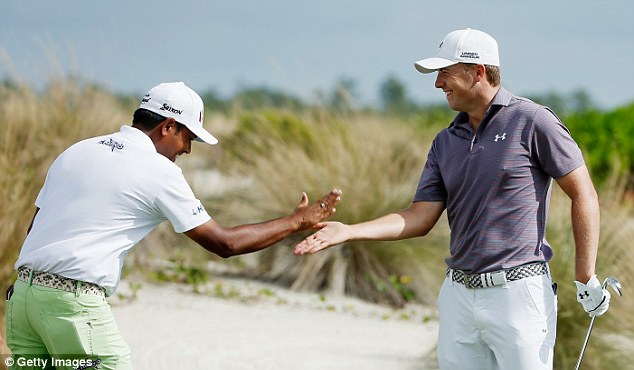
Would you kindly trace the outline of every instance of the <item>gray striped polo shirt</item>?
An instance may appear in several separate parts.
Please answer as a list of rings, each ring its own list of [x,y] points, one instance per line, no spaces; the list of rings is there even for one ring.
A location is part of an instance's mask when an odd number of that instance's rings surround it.
[[[584,164],[582,153],[567,129],[550,109],[500,88],[484,118],[474,135],[466,113],[459,113],[449,127],[441,131],[433,141],[413,201],[445,201],[451,233],[450,256],[445,260],[449,267],[471,273],[488,272],[536,261],[549,261],[554,253],[544,237],[552,180],[565,175]]]

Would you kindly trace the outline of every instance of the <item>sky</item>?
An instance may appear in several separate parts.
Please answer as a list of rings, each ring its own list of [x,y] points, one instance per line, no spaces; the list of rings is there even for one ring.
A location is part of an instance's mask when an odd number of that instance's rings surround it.
[[[91,1],[69,1],[0,0],[0,78],[23,82],[39,88],[52,78],[73,74],[117,92],[141,96],[159,82],[183,81],[200,93],[212,90],[227,98],[240,89],[262,87],[278,90],[309,100],[332,90],[339,80],[353,80],[355,99],[364,104],[377,104],[380,84],[391,76],[403,83],[409,96],[419,103],[444,102],[444,94],[433,86],[435,75],[422,75],[414,69],[413,62],[433,55],[446,34],[456,29],[475,28],[489,33],[499,42],[502,85],[518,95],[536,95],[553,92],[566,95],[582,89],[590,95],[596,105],[608,109],[634,102],[634,76],[631,65],[634,61],[634,0],[523,1],[485,0],[480,1],[370,0],[271,0]]]

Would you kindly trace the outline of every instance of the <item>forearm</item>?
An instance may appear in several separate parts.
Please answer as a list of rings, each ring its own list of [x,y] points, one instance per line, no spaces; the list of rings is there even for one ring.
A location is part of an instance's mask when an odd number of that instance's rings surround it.
[[[312,204],[308,205],[308,196],[304,192],[299,204],[289,216],[279,218],[268,221],[225,228],[213,220],[190,230],[184,233],[190,238],[209,251],[225,258],[236,255],[249,253],[261,250],[274,244],[295,232],[305,230],[332,215],[336,211],[335,206],[340,200],[341,190],[333,189],[332,191]]]
[[[600,226],[600,212],[598,200],[595,193],[588,196],[573,199],[571,211],[573,233],[575,242],[576,253],[575,264],[576,280],[586,283],[595,273],[595,267],[598,249]]]
[[[438,220],[444,209],[444,204],[440,202],[417,202],[411,204],[409,208],[383,216],[374,220],[353,225],[350,226],[351,240],[385,240],[389,241],[406,239],[425,235],[434,227]]]
[[[388,241],[405,239],[425,235],[431,230],[444,210],[444,202],[416,202],[411,204],[409,208],[380,217],[374,220],[351,225],[347,225],[339,222],[329,222],[319,225],[320,230],[297,244],[293,251],[295,255],[312,254],[324,249],[349,241],[373,240],[372,241],[384,240]]]
[[[572,225],[576,251],[575,256],[575,270],[576,280],[585,284],[595,273],[595,266],[599,240],[600,218],[600,212],[598,198],[586,166],[583,165],[576,169],[556,180],[559,185],[562,189],[570,198],[572,202],[571,215]]]
[[[406,220],[400,212],[396,212],[381,217],[371,221],[350,225],[350,241],[373,240],[382,240],[389,241],[405,239],[422,235],[416,228],[407,226]]]
[[[228,252],[232,255],[244,254],[254,252],[268,247],[280,241],[295,232],[299,231],[299,224],[292,216],[288,216],[260,223],[243,225],[232,227],[227,229],[225,234],[224,243]]]
[[[220,256],[226,258],[237,255],[249,253],[261,250],[274,244],[300,229],[299,221],[293,215],[259,223],[242,225],[233,227],[225,228],[212,220],[200,226],[185,233],[189,237],[207,250]]]

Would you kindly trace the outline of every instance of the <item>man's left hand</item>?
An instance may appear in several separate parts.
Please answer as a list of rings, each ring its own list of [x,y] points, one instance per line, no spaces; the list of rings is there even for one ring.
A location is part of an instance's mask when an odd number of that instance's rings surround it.
[[[603,288],[596,275],[593,275],[591,279],[585,284],[575,280],[575,284],[577,288],[577,301],[582,304],[585,311],[592,317],[603,315],[608,309],[611,297],[611,296],[608,290]]]

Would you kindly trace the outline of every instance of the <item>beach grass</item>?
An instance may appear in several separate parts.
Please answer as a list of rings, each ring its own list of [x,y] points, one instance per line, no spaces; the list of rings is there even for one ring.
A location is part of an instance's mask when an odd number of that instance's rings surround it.
[[[281,109],[240,110],[223,113],[207,112],[208,128],[220,138],[220,145],[213,147],[195,145],[191,156],[178,162],[214,219],[226,226],[260,221],[289,214],[299,202],[302,190],[313,201],[336,186],[344,190],[342,200],[333,219],[347,223],[364,221],[407,207],[411,201],[433,136],[446,122],[423,122],[415,117],[391,117],[359,112],[335,114],[319,107],[300,112]],[[444,258],[448,252],[449,229],[444,215],[429,236],[398,242],[365,242],[351,243],[310,256],[294,257],[290,250],[305,234],[295,236],[267,250],[251,255],[224,260],[207,253],[183,236],[174,234],[169,225],[162,225],[145,239],[128,257],[125,273],[149,277],[159,262],[172,261],[176,269],[158,278],[195,284],[206,279],[202,271],[208,261],[229,265],[246,276],[273,282],[300,291],[357,296],[371,302],[400,306],[413,302],[435,305],[435,298],[444,275]],[[80,139],[116,131],[121,124],[128,123],[136,106],[106,91],[74,79],[50,81],[45,89],[37,92],[25,86],[0,84],[0,111],[5,119],[0,135],[0,244],[0,277],[7,286],[15,277],[13,266],[35,209],[33,203],[53,159],[67,147]],[[634,220],[633,204],[628,185],[631,180],[620,174],[598,188],[601,201],[602,229],[597,270],[600,280],[610,274],[620,280],[625,290],[623,298],[614,296],[610,311],[598,320],[584,360],[584,369],[625,369],[632,361],[633,322],[632,299],[627,290],[633,279],[629,263],[633,260]],[[575,300],[574,279],[574,245],[571,232],[569,199],[554,186],[547,236],[556,254],[551,264],[554,279],[559,282],[559,318],[555,369],[573,368],[590,320]],[[0,320],[0,328],[4,333],[4,320]],[[4,300],[0,309],[4,313]]]

